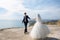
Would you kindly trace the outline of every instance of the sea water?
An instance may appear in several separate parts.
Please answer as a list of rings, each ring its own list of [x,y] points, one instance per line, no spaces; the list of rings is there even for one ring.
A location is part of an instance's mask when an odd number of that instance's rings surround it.
[[[24,27],[24,23],[23,25],[22,20],[0,20],[0,29],[4,28],[8,28],[17,27],[22,27],[20,28]]]

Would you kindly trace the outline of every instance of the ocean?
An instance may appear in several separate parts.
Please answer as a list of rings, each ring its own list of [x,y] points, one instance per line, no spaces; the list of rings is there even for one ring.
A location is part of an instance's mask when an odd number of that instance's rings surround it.
[[[22,27],[20,28],[24,27],[24,23],[23,25],[22,20],[0,20],[0,29],[7,28],[19,27]]]
[[[24,28],[24,23],[22,23],[22,20],[0,20],[0,29],[7,28],[14,28],[19,27],[20,28]],[[28,26],[35,25],[33,24],[37,21],[31,20],[30,20]],[[59,20],[43,20],[43,22],[51,22],[54,21],[52,22],[57,21]]]

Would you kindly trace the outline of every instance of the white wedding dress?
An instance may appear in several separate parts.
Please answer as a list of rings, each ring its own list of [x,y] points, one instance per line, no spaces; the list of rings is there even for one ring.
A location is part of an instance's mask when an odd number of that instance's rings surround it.
[[[30,37],[37,39],[41,38],[45,38],[50,32],[50,31],[46,25],[42,24],[42,22],[39,14],[38,14],[35,25],[33,27],[31,32],[30,33]]]

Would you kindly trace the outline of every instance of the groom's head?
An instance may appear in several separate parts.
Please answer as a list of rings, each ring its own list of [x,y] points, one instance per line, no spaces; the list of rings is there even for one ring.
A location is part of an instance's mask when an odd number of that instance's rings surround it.
[[[26,13],[25,11],[24,15],[28,14]]]

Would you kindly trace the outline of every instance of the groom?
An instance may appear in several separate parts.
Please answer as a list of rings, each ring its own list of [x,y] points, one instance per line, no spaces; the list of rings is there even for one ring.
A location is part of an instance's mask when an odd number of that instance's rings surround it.
[[[25,11],[23,21],[22,22],[24,23],[25,27],[24,33],[28,32],[27,31],[27,29],[28,19],[30,19],[30,18],[27,14]]]

